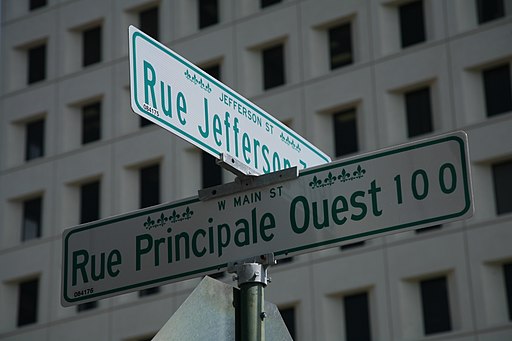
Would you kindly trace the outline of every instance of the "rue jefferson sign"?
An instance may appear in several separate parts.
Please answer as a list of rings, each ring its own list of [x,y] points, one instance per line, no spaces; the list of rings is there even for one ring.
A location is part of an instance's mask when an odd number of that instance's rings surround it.
[[[80,303],[224,270],[228,263],[261,254],[274,253],[277,259],[413,228],[449,222],[470,217],[473,211],[466,133],[458,132],[354,157],[300,171],[299,178],[260,188],[203,201],[196,197],[157,206],[83,225],[66,230],[63,236],[63,306]]]
[[[137,113],[218,158],[222,154],[228,154],[252,170],[252,174],[264,174],[295,166],[301,169],[329,162],[330,158],[309,142],[262,109],[165,46],[131,25],[129,30],[130,54],[131,100],[132,109]]]

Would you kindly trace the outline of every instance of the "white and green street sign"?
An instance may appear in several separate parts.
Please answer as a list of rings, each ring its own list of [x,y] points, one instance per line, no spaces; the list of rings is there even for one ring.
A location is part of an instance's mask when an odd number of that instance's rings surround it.
[[[82,225],[64,231],[63,240],[62,304],[67,306],[195,277],[226,269],[228,263],[263,254],[273,253],[277,259],[416,228],[468,218],[473,214],[473,207],[466,133],[456,132],[345,159],[301,171],[297,178],[276,184],[202,201],[195,197],[156,206]]]
[[[330,158],[312,144],[259,107],[165,46],[131,25],[129,31],[129,47],[131,91],[131,106],[133,111],[160,126],[218,158],[222,154],[230,155],[246,167],[252,170],[252,174],[264,174],[295,166],[302,169],[330,162]]]

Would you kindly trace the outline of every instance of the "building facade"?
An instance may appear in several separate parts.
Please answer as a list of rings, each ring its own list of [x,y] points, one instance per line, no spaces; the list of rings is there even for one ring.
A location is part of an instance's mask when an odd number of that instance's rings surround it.
[[[196,195],[198,189],[233,180],[233,176],[215,166],[212,158],[130,111],[128,64],[128,25],[139,27],[275,116],[335,159],[362,153],[420,138],[461,129],[468,133],[475,211],[473,219],[401,233],[295,257],[269,269],[273,280],[266,290],[266,299],[278,305],[295,340],[512,340],[512,2],[508,0],[320,0],[218,0],[3,0],[1,13],[0,142],[0,340],[150,340],[201,280],[195,279],[66,308],[60,305],[62,231],[67,227],[157,204]],[[232,284],[230,276],[219,273],[217,277]]]

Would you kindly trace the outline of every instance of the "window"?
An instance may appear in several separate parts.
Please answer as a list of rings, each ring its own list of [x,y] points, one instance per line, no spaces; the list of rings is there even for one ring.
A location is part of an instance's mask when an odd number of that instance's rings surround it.
[[[353,63],[352,40],[351,33],[351,23],[346,23],[332,28],[328,29],[329,43],[330,69],[335,69],[343,66],[348,65]]]
[[[340,250],[345,251],[355,249],[361,247],[362,247],[367,243],[364,241],[358,241],[360,242],[356,242],[343,245],[340,246]]]
[[[426,233],[440,230],[442,227],[442,225],[433,225],[428,227],[420,228],[415,230],[415,233],[418,234]]]
[[[145,118],[141,116],[138,117],[140,117],[139,122],[139,126],[142,127],[148,126],[152,124],[152,122]]]
[[[357,127],[356,116],[356,109],[350,109],[335,113],[333,116],[333,121],[335,144],[335,156],[338,157],[348,154],[354,153],[359,150],[358,143]]]
[[[496,211],[498,215],[512,212],[512,176],[511,178],[512,170],[512,160],[507,161],[495,164],[492,167],[493,176],[496,207]]]
[[[260,0],[260,7],[263,8],[277,4],[283,1],[281,0]]]
[[[160,167],[157,163],[157,165],[148,166],[140,169],[139,174],[140,194],[139,207],[143,208],[159,204],[160,202]]]
[[[160,292],[160,287],[158,286],[156,287],[154,287],[141,290],[138,293],[139,297],[143,297],[152,295],[156,294]]]
[[[199,27],[200,29],[217,24],[219,21],[219,15],[218,0],[199,0],[198,4],[199,8]]]
[[[503,264],[503,269],[505,285],[505,288],[507,300],[508,310],[509,320],[511,320],[512,322],[512,263],[506,263],[508,264]]]
[[[221,77],[220,64],[216,64],[202,69],[211,76],[220,81],[221,79]]]
[[[97,102],[92,104],[82,107],[82,144],[86,144],[95,141],[99,140],[101,137],[101,102]]]
[[[84,67],[90,65],[100,62],[102,58],[102,31],[101,26],[99,26],[83,31],[82,36],[82,64]]]
[[[262,50],[263,64],[263,85],[265,90],[273,88],[285,84],[284,54],[284,46],[281,44]]]
[[[449,331],[452,330],[448,292],[447,280],[445,276],[421,281],[420,282],[421,298],[424,330],[425,335]]]
[[[30,0],[29,3],[29,9],[30,11],[43,7],[47,5],[47,1],[45,0]]]
[[[91,222],[99,219],[100,215],[100,181],[95,181],[90,183],[80,186],[80,224]]]
[[[38,292],[39,282],[38,278],[19,283],[18,294],[18,302],[17,325],[18,327],[30,324],[37,322],[38,298]]]
[[[405,106],[407,125],[409,139],[410,138],[420,135],[432,132],[433,130],[431,110],[430,87],[420,89],[404,93],[405,101]]]
[[[216,164],[216,158],[205,152],[202,152],[202,188],[206,188],[222,184],[222,168]]]
[[[33,121],[26,124],[25,149],[25,160],[28,161],[40,157],[44,156],[44,139],[45,119],[38,119],[40,120]]]
[[[294,339],[296,338],[295,311],[295,307],[288,307],[290,308],[280,309],[279,310],[282,318],[293,340]]]
[[[507,112],[512,111],[512,93],[511,78],[510,74],[511,72],[509,64],[499,66],[489,69],[483,71],[483,82],[487,116],[492,116],[501,114]]]
[[[25,241],[41,237],[42,223],[42,197],[31,199],[23,202],[22,225],[22,241]]]
[[[505,16],[505,8],[503,0],[476,0],[477,4],[478,20],[479,24],[491,21]]]
[[[159,39],[159,22],[158,7],[154,7],[149,9],[139,12],[139,21],[140,29],[145,33],[157,40]]]
[[[288,257],[284,258],[278,260],[276,265],[280,265],[289,263],[293,262],[293,256]]]
[[[346,336],[345,340],[350,341],[367,341],[371,340],[370,313],[369,314],[368,294],[365,292],[343,297],[343,301],[345,322],[345,330]]]
[[[423,8],[423,1],[415,1],[399,6],[399,18],[400,22],[401,44],[403,48],[426,41],[424,13]]]
[[[82,303],[78,305],[77,306],[77,311],[80,312],[86,311],[88,310],[95,309],[98,305],[98,301],[90,301],[92,302]]]
[[[40,81],[44,80],[46,77],[46,44],[41,44],[41,45],[28,49],[28,73],[27,71],[28,77],[27,81],[29,85],[30,84]]]

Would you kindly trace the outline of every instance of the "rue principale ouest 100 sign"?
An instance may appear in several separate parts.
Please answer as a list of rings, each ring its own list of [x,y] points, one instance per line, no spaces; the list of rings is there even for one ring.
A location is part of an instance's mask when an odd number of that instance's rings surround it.
[[[454,132],[369,153],[302,170],[297,178],[266,186],[203,201],[196,197],[156,206],[74,227],[63,231],[62,305],[66,306],[81,303],[212,273],[226,269],[228,263],[257,255],[273,253],[277,259],[407,230],[469,218],[473,213],[473,205],[466,133]]]

